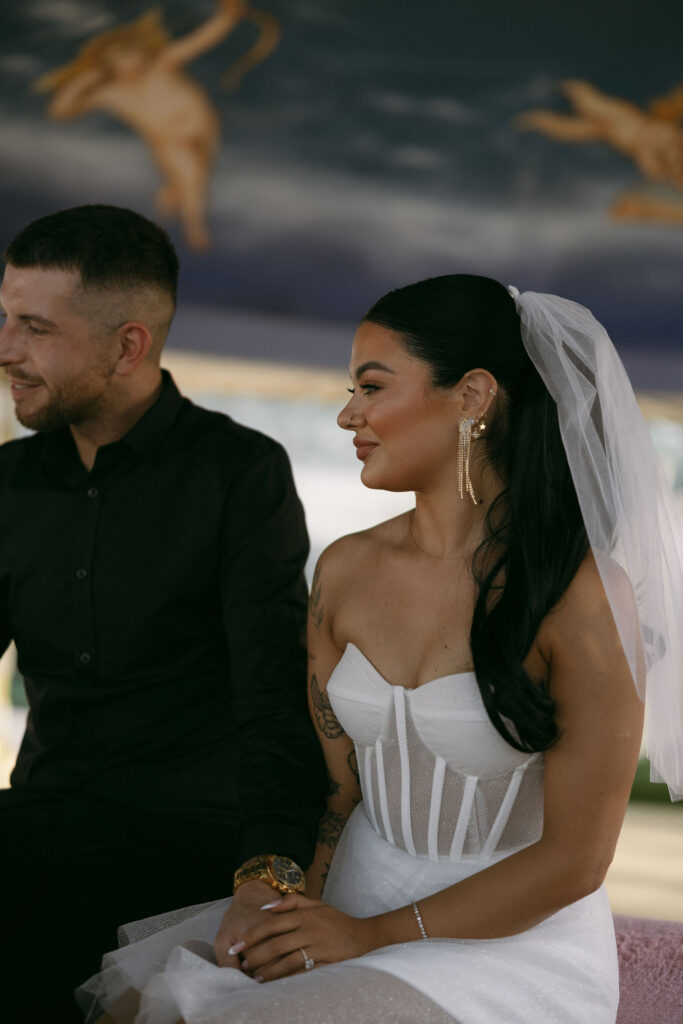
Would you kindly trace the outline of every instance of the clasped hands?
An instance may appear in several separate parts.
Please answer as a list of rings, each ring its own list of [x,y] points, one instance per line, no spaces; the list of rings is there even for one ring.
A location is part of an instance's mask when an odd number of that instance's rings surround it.
[[[217,962],[222,966],[237,966],[236,957],[240,958],[239,967],[257,981],[269,981],[304,971],[304,959],[301,950],[318,966],[360,956],[381,944],[377,940],[376,925],[372,918],[362,919],[351,917],[320,901],[298,894],[281,897],[271,889],[269,898],[259,909],[267,908],[257,923],[241,934],[242,938],[223,951],[216,942]]]

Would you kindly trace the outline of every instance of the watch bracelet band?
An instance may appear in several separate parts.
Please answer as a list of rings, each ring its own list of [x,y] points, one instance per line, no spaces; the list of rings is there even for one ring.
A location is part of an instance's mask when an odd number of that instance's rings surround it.
[[[305,892],[305,879],[299,888],[277,880],[273,873],[272,866],[275,860],[286,860],[299,871],[303,879],[303,872],[296,863],[287,858],[281,857],[275,854],[263,854],[251,858],[245,862],[235,871],[233,881],[233,894],[240,885],[248,881],[260,880],[269,885],[278,892],[283,894]]]

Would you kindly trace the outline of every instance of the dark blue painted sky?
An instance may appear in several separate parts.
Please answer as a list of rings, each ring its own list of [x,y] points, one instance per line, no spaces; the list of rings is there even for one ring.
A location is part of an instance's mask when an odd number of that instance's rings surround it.
[[[466,4],[437,0],[409,4],[396,0],[264,0],[283,25],[283,41],[269,61],[250,73],[236,97],[219,89],[220,74],[253,38],[246,27],[191,66],[191,74],[205,86],[220,111],[223,137],[212,197],[213,248],[209,254],[190,253],[172,226],[183,264],[182,298],[188,303],[353,322],[382,291],[413,278],[451,271],[485,272],[522,287],[562,293],[593,307],[622,346],[681,347],[683,227],[616,223],[606,211],[620,193],[641,185],[632,162],[600,143],[572,146],[514,130],[513,116],[535,105],[568,109],[556,86],[564,78],[585,78],[606,92],[642,105],[682,81],[683,6],[658,3],[531,2]],[[87,201],[121,202],[154,217],[155,173],[139,140],[107,115],[95,114],[60,126],[45,122],[44,99],[30,93],[30,83],[42,72],[68,60],[90,35],[142,13],[148,5],[122,0],[27,0],[4,5],[0,57],[0,117],[2,121],[0,232],[7,239],[29,218],[57,207]],[[191,30],[214,5],[166,0],[162,8],[173,36]],[[665,186],[660,193],[683,201],[683,193]]]

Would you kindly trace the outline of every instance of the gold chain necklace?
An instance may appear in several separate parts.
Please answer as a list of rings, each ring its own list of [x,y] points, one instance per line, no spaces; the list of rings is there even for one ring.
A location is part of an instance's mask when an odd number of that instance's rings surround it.
[[[420,545],[414,535],[412,527],[415,514],[415,510],[414,509],[409,512],[408,529],[410,537],[413,542],[418,549],[429,557],[439,560],[455,560],[468,559],[472,556],[460,554],[445,556],[436,555],[429,552]]]

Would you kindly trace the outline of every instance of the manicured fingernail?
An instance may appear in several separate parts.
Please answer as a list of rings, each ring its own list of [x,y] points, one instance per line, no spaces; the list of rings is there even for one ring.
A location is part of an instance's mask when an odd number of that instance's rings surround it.
[[[249,965],[247,960],[243,958],[240,965],[242,970],[245,971],[249,969]]]
[[[284,902],[280,899],[273,902],[268,903],[264,905],[259,909],[263,910],[267,910],[272,909]]]
[[[263,976],[258,976],[253,979],[257,982],[261,983],[265,982],[263,981],[265,980]]]
[[[239,941],[231,946],[228,951],[228,955],[235,955],[242,951],[245,948],[246,944],[244,941]]]

